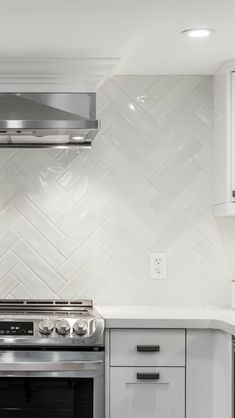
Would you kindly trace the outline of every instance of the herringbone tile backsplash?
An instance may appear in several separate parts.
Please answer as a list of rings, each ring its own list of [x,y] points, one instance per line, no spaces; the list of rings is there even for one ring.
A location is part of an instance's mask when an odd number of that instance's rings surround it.
[[[212,78],[204,76],[119,76],[107,81],[98,94],[98,115],[102,120],[102,130],[92,149],[83,152],[58,150],[0,150],[0,297],[27,298],[93,298],[96,304],[224,305],[230,304],[231,290],[230,280],[235,273],[235,218],[215,219],[212,210]],[[168,280],[159,282],[150,280],[149,257],[151,252],[166,252],[168,256]]]

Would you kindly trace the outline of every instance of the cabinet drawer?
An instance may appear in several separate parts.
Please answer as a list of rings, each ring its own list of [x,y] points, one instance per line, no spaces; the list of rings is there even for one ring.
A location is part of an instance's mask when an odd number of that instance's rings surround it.
[[[110,359],[110,365],[113,366],[185,366],[185,330],[165,329],[151,329],[147,330],[125,329],[115,329],[111,330]]]
[[[141,418],[185,418],[185,368],[170,368],[166,367],[152,368],[116,367],[111,369],[110,374],[110,418],[132,418],[136,417]],[[146,378],[141,379],[138,376]]]

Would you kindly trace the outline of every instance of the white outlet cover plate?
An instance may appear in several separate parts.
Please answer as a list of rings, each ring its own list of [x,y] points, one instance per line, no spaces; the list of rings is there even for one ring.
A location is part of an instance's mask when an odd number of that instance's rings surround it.
[[[167,279],[167,254],[165,253],[151,253],[150,256],[150,278],[153,280],[160,280]]]

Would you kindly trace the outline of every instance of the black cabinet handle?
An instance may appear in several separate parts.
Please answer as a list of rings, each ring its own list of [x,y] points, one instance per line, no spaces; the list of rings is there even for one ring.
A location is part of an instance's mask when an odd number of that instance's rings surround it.
[[[137,345],[137,352],[159,352],[160,350],[160,346],[158,345]]]
[[[137,377],[138,380],[158,380],[160,378],[160,374],[158,373],[137,373],[136,377]]]

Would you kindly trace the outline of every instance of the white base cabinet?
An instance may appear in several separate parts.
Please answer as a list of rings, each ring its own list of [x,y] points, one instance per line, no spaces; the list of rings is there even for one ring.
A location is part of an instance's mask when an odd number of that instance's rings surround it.
[[[110,374],[110,418],[185,418],[185,388],[184,383],[185,375],[184,368],[180,367],[171,368],[169,367],[146,368],[134,367],[112,367]],[[150,379],[138,379],[137,376],[147,376],[152,374],[159,375],[158,380]]]
[[[122,330],[118,329],[111,332],[111,341],[110,364],[112,366],[143,366],[141,367],[168,366],[172,367],[175,366],[185,366],[185,330],[179,329],[140,329]],[[138,351],[137,347],[141,346],[143,347],[143,351]],[[144,351],[144,347],[148,347],[149,351]],[[154,351],[154,347],[158,347],[158,351]],[[153,351],[151,351],[151,346],[153,347]]]
[[[187,405],[186,418],[233,418],[233,407],[232,403],[233,393],[233,363],[232,340],[232,336],[220,330],[202,330],[196,329],[194,330],[187,330],[187,343],[186,376],[187,384],[186,388],[187,400]]]
[[[233,359],[232,336],[222,331],[209,329],[193,329],[112,329],[106,332],[106,413],[105,418],[233,418]]]
[[[114,329],[110,330],[109,339],[109,405],[105,408],[109,415],[108,418],[185,418],[185,329]]]

